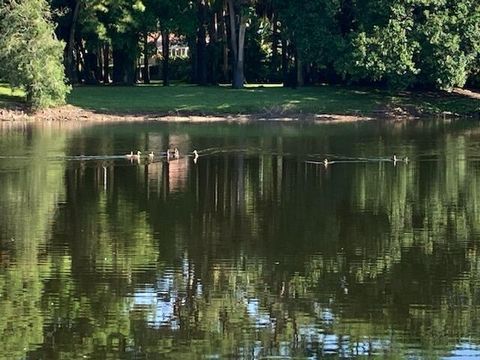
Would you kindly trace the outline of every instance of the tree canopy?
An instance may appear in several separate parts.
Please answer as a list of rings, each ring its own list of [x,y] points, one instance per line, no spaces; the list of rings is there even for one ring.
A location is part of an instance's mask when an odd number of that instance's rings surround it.
[[[58,64],[60,45],[48,34],[55,25],[57,37],[65,42],[64,61],[69,82],[133,84],[142,81],[148,83],[152,77],[169,84],[170,79],[186,80],[202,85],[230,82],[237,88],[248,82],[282,82],[288,86],[321,83],[356,83],[400,88],[419,87],[450,89],[468,84],[478,86],[480,75],[480,5],[477,0],[309,0],[301,1],[279,0],[123,0],[49,0],[54,15],[53,24],[42,0],[29,0],[18,3],[24,13],[33,12],[40,7],[32,16],[45,22],[38,34],[30,29],[40,21],[31,22],[26,33],[9,10],[16,1],[2,2],[2,25],[10,35],[2,39],[1,57],[10,58],[12,53],[6,39],[24,39],[26,44],[34,34],[43,40],[35,41],[39,52],[47,51]],[[28,51],[18,47],[14,58],[19,62],[31,63]],[[12,65],[3,73],[10,74],[23,73],[17,80],[27,76],[22,66]],[[169,56],[178,47],[189,49],[181,55]],[[59,73],[52,77],[59,78],[60,66],[49,67]],[[63,89],[63,84],[53,88]]]

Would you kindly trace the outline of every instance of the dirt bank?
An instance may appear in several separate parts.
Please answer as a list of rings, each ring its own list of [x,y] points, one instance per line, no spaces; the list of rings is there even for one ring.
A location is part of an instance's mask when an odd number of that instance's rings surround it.
[[[271,111],[253,114],[224,114],[214,115],[175,113],[161,114],[149,112],[143,113],[120,113],[96,112],[69,105],[33,112],[29,111],[20,105],[16,105],[8,108],[0,108],[0,121],[26,121],[30,122],[47,121],[104,122],[128,122],[151,121],[178,122],[237,122],[262,121],[292,121],[327,122],[349,122],[373,120],[401,120],[437,117],[451,118],[459,116],[453,113],[431,114],[420,113],[414,108],[386,108],[377,110],[369,114],[348,115],[338,114],[314,114],[275,112]]]

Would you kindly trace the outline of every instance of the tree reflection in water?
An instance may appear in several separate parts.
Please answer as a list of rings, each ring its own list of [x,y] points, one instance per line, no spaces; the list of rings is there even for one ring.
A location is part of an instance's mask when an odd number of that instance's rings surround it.
[[[479,166],[474,155],[479,145],[476,124],[459,122],[449,124],[430,122],[421,123],[316,125],[312,124],[188,125],[104,125],[73,129],[33,127],[3,130],[0,145],[4,157],[0,158],[0,240],[0,333],[3,351],[0,358],[175,358],[230,357],[234,358],[351,356],[428,357],[479,355],[479,329],[477,324],[479,263]],[[120,155],[137,148],[159,152],[173,146],[186,155],[194,149],[212,148],[194,164],[190,156],[168,163],[160,159],[133,164],[123,159],[104,161],[74,161],[76,155]],[[306,159],[330,154],[376,158],[394,153],[408,155],[413,161],[409,165],[385,162],[339,163],[326,168],[305,163]],[[25,155],[21,161],[10,156]]]

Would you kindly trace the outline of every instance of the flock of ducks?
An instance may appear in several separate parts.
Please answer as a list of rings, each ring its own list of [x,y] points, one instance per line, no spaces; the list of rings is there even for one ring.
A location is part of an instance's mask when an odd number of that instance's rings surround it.
[[[404,158],[399,157],[395,154],[393,154],[393,155],[389,160],[393,162],[395,166],[397,163],[398,162],[404,162],[406,165],[409,161],[409,160],[408,156],[402,157]],[[323,164],[326,168],[327,167],[332,164],[336,162],[335,161],[331,161],[326,158],[323,160]]]
[[[181,158],[181,155],[177,147],[171,149],[167,149],[165,153],[165,157],[168,162],[172,160],[177,160]],[[142,154],[142,152],[138,151],[135,154],[132,150],[130,153],[125,155],[126,158],[131,161],[135,161],[140,162]],[[393,162],[395,166],[399,162],[403,162],[407,164],[409,162],[409,158],[407,156],[403,157],[399,157],[395,154],[388,160]],[[337,161],[332,161],[327,158],[323,159],[323,164],[326,168],[330,165],[335,163]],[[196,163],[199,157],[199,154],[197,150],[193,150],[192,154],[194,162]],[[156,156],[152,150],[146,157],[148,160],[153,161]]]
[[[176,160],[180,159],[181,157],[179,150],[175,147],[174,149],[167,149],[165,153],[165,157],[167,161]],[[138,150],[135,154],[132,150],[130,153],[125,155],[125,158],[131,161],[135,161],[139,162],[141,160],[142,156],[142,152]],[[146,157],[148,160],[153,161],[156,156],[155,154],[152,150]],[[200,154],[196,151],[198,150],[193,150],[192,155],[193,153],[194,162],[196,163]]]

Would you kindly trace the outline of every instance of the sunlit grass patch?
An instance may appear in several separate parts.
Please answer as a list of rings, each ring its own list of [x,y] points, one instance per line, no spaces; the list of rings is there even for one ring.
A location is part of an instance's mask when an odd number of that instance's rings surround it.
[[[278,84],[255,85],[250,83],[245,89],[235,90],[226,85],[205,87],[186,84],[177,84],[167,88],[157,83],[148,85],[126,86],[76,86],[68,98],[68,103],[86,109],[104,113],[114,113],[135,114],[150,113],[158,115],[168,114],[199,115],[246,114],[254,113],[295,115],[296,114],[370,115],[374,113],[379,114],[389,109],[406,109],[410,112],[427,114],[447,112],[458,114],[469,114],[480,111],[480,101],[466,96],[441,92],[413,92],[405,91],[394,93],[378,89],[325,85],[295,89],[283,87]],[[24,92],[17,89],[12,92],[8,86],[0,84],[0,105],[23,101]]]
[[[281,87],[277,85],[248,85],[245,89],[235,90],[228,87],[201,87],[190,85],[179,85],[166,88],[156,85],[140,87],[82,87],[76,88],[70,99],[72,104],[87,108],[96,109],[98,101],[102,102],[102,108],[114,112],[147,112],[168,113],[175,112],[208,114],[243,113],[254,113],[263,112],[267,109],[277,109],[283,112],[347,114],[366,114],[389,107],[412,107],[419,112],[437,113],[447,111],[457,113],[468,113],[478,110],[478,102],[464,97],[443,93],[426,93],[404,92],[396,94],[376,89],[352,88],[337,86],[324,86],[295,89]]]
[[[9,85],[0,83],[0,95],[5,96],[12,96],[21,97],[25,96],[25,92],[21,89],[17,88],[11,88]]]
[[[10,103],[15,103],[22,102],[24,101],[25,93],[22,89],[15,88],[13,89],[6,84],[4,84],[0,83],[0,106],[4,105],[8,105]]]

